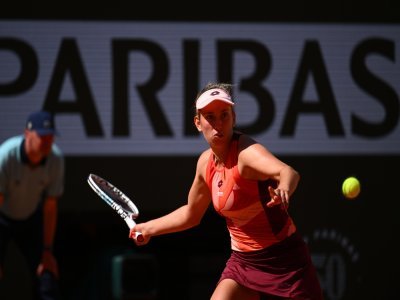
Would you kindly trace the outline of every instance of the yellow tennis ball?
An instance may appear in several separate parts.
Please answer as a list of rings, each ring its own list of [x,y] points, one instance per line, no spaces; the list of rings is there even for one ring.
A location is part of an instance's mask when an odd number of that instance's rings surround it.
[[[353,199],[356,198],[359,194],[361,190],[361,188],[360,183],[358,179],[354,177],[349,177],[345,179],[342,185],[342,192],[345,197],[349,199]]]

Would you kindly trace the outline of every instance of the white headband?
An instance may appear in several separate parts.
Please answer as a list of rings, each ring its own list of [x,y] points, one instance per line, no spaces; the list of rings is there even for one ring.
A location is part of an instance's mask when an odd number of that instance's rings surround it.
[[[234,103],[231,99],[231,98],[224,90],[216,88],[217,89],[211,89],[206,91],[197,99],[196,104],[196,109],[201,109],[205,107],[215,100],[217,100],[222,101],[231,105],[234,105]]]

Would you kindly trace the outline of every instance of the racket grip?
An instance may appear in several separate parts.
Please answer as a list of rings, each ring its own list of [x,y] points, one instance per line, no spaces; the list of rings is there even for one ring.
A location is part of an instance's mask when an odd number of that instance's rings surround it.
[[[136,224],[134,220],[128,217],[128,218],[125,219],[125,220],[127,224],[130,229],[134,228],[134,227]],[[136,230],[134,238],[140,242],[142,242],[144,239],[141,232],[137,232]]]
[[[135,239],[139,241],[140,242],[142,242],[144,239],[141,232],[135,232]]]

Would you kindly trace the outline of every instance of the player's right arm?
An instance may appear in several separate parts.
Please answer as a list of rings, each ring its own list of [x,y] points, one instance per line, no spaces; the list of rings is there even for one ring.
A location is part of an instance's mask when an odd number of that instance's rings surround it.
[[[207,151],[198,158],[195,176],[188,195],[188,200],[186,204],[166,215],[143,223],[140,223],[130,230],[130,237],[134,236],[135,231],[141,232],[143,237],[143,241],[139,243],[136,241],[137,244],[143,245],[147,243],[152,236],[155,236],[170,233],[186,230],[199,224],[207,209],[211,201],[211,194],[205,180],[206,168],[209,156],[209,152]]]

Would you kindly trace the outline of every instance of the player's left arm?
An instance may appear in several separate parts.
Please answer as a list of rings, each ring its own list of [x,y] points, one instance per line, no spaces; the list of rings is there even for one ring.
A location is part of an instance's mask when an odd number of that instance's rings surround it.
[[[294,168],[280,160],[267,149],[267,148],[248,137],[244,137],[241,142],[238,166],[241,176],[248,179],[259,180],[265,180],[272,179],[278,182],[278,186],[274,189],[270,186],[269,191],[272,200],[266,205],[271,206],[277,205],[282,203],[288,205],[290,196],[293,194],[297,187],[300,177],[299,173]]]

